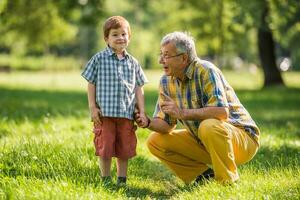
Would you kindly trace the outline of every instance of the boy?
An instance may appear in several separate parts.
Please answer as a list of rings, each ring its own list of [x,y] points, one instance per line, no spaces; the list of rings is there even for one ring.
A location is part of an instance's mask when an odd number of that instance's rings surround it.
[[[99,156],[99,164],[103,183],[111,182],[110,170],[112,157],[117,157],[117,184],[126,184],[128,159],[136,155],[136,147],[137,139],[135,133],[135,128],[133,120],[133,115],[136,103],[139,111],[142,116],[144,125],[147,126],[147,119],[145,115],[144,106],[143,86],[147,81],[144,73],[136,59],[126,52],[126,47],[128,46],[131,34],[130,26],[127,20],[120,16],[114,16],[107,19],[103,25],[104,39],[107,45],[105,49],[93,56],[87,64],[82,75],[88,82],[88,101],[91,117],[94,124],[94,143],[96,151],[96,155]]]

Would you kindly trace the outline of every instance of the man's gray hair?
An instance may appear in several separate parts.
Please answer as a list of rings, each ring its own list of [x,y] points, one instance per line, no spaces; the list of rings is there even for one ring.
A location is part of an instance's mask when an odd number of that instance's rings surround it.
[[[189,33],[185,32],[173,32],[164,36],[162,40],[161,41],[161,46],[163,46],[169,43],[173,43],[175,46],[178,54],[179,53],[187,53],[189,58],[189,61],[191,61],[195,58],[197,57],[194,40],[192,36]]]

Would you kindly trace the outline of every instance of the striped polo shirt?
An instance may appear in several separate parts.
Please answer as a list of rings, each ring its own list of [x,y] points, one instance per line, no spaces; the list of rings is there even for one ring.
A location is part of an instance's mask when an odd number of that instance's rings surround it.
[[[146,77],[141,67],[138,62],[135,58],[125,51],[125,55],[122,59],[118,59],[117,55],[115,53],[110,47],[106,47],[103,51],[99,52],[90,59],[87,64],[81,75],[89,82],[96,86],[96,104],[100,107],[103,117],[117,117],[124,118],[133,119],[134,108],[136,103],[135,98],[135,90],[137,86],[141,86],[148,82]]]
[[[233,89],[225,79],[220,70],[210,62],[196,58],[186,69],[185,74],[185,78],[182,82],[178,79],[172,76],[163,76],[160,81],[159,90],[173,99],[180,108],[189,109],[194,109],[212,106],[213,107],[228,107],[229,111],[229,117],[227,122],[237,127],[243,128],[246,132],[258,142],[260,131],[248,112],[240,102]],[[159,95],[155,110],[153,117],[157,117],[163,119],[170,125],[175,125],[177,121],[161,111],[159,103],[163,101],[163,96]],[[179,120],[188,131],[198,140],[197,134],[199,125],[200,125],[201,121],[185,120]]]

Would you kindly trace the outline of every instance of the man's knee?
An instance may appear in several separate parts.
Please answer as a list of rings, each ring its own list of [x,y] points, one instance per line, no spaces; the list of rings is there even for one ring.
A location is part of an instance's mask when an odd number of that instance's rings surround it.
[[[156,132],[152,132],[149,136],[146,142],[148,148],[151,153],[153,153],[153,150],[159,148],[157,147],[162,146],[162,141],[163,141],[161,137],[163,136],[161,134]]]
[[[201,140],[201,141],[205,141],[210,139],[215,137],[214,136],[214,135],[221,130],[223,126],[222,125],[222,121],[221,120],[213,119],[206,119],[201,122],[199,127],[198,130],[198,135]]]

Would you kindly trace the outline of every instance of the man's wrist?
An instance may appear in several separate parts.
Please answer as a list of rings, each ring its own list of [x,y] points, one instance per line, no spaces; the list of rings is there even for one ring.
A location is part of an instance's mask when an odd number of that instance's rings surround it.
[[[181,109],[180,112],[180,120],[185,120],[186,116],[187,112],[186,114],[187,110],[185,109]]]

